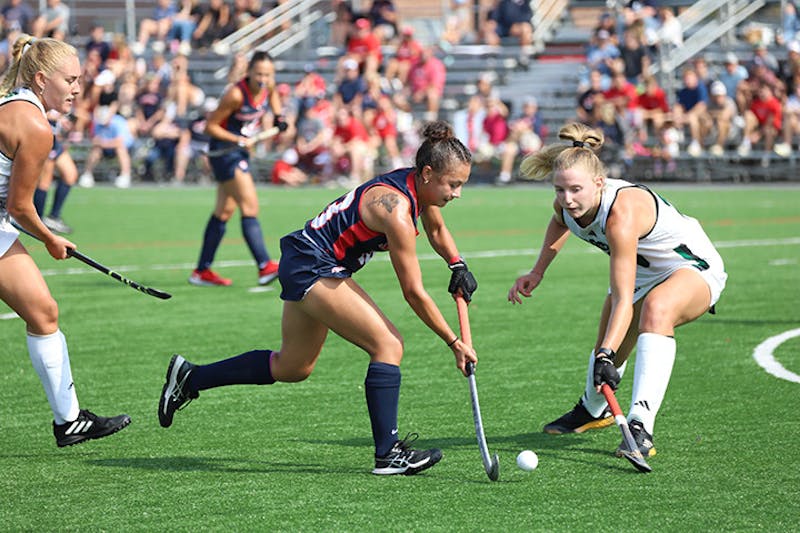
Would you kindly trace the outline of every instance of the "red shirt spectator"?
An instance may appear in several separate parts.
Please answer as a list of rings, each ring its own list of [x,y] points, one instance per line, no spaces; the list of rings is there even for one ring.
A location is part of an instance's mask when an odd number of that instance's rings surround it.
[[[645,110],[654,110],[659,109],[665,113],[669,112],[669,107],[664,90],[653,82],[644,93],[638,96],[638,106]]]
[[[425,50],[420,58],[419,62],[414,65],[409,73],[408,82],[413,94],[417,94],[425,91],[429,89],[435,89],[439,95],[443,94],[446,78],[446,69],[444,63],[434,55],[431,50]]]
[[[639,98],[636,87],[626,80],[624,73],[618,73],[613,76],[612,80],[611,87],[603,93],[604,99],[613,103],[619,112],[628,109],[635,109]]]
[[[771,120],[771,124],[774,129],[780,132],[782,125],[782,106],[780,101],[768,89],[765,91],[761,89],[750,105],[750,111],[754,114],[761,126],[766,126]]]
[[[348,41],[346,50],[346,54],[356,59],[359,63],[363,65],[369,56],[373,56],[377,64],[382,63],[383,59],[380,40],[371,30],[369,20],[362,18],[355,21],[355,32]]]
[[[367,142],[369,140],[369,136],[365,126],[361,121],[351,115],[347,121],[338,121],[334,130],[334,136],[338,138],[345,143],[355,139]]]
[[[414,30],[410,27],[404,27],[402,31],[402,38],[396,49],[394,57],[397,61],[404,62],[416,62],[422,53],[423,47],[413,36]]]

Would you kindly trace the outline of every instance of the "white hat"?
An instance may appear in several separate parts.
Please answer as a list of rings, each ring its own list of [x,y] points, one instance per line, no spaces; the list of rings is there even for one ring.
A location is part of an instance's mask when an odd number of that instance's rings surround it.
[[[739,62],[738,58],[734,53],[730,52],[728,52],[725,57],[725,63],[732,64],[738,64]]]
[[[789,52],[800,53],[800,41],[795,40],[791,41],[787,44],[787,49]]]
[[[343,66],[346,70],[350,70],[357,69],[358,67],[358,63],[355,59],[349,58],[343,62]]]
[[[727,90],[724,84],[720,81],[715,81],[711,84],[710,91],[712,95],[727,95]]]

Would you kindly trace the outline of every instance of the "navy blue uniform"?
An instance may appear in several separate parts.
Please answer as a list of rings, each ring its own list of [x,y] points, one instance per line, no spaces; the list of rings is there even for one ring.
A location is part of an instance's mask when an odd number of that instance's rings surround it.
[[[307,222],[303,230],[299,230],[281,238],[281,259],[279,269],[279,279],[282,286],[281,299],[299,302],[319,277],[345,278],[362,268],[376,252],[389,250],[386,235],[369,229],[361,218],[360,204],[365,192],[378,185],[391,187],[408,199],[410,204],[410,215],[415,226],[419,215],[419,208],[415,181],[416,171],[412,168],[404,168],[381,175],[363,184],[331,203],[318,215]]]
[[[250,137],[261,130],[261,121],[269,106],[269,91],[265,92],[262,98],[256,101],[248,86],[248,78],[239,81],[237,85],[244,96],[244,100],[240,109],[223,121],[220,126],[237,136]],[[249,172],[249,150],[243,148],[210,159],[215,179],[220,182],[229,180],[234,177],[234,171],[237,167],[244,172]],[[231,142],[210,138],[209,151],[229,148],[235,145]]]

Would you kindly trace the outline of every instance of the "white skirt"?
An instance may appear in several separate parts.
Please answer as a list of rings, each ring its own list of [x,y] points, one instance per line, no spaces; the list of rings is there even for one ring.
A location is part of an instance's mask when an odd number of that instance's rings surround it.
[[[0,257],[4,256],[5,254],[19,236],[19,232],[9,221],[7,212],[0,215]]]

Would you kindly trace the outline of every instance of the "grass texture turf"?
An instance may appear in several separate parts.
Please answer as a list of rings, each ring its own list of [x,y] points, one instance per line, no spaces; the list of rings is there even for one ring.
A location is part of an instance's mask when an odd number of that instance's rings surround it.
[[[241,237],[237,215],[230,224],[213,268],[235,280],[230,288],[198,288],[187,284],[215,196],[211,188],[74,189],[63,213],[82,252],[137,281],[174,294],[168,302],[145,296],[75,261],[51,261],[42,245],[24,237],[59,304],[61,327],[67,337],[80,404],[102,415],[131,414],[133,424],[115,436],[65,449],[56,449],[47,402],[27,355],[23,322],[0,303],[0,529],[7,531],[252,531],[628,531],[797,531],[800,527],[800,438],[799,383],[768,375],[754,360],[753,351],[763,340],[800,327],[800,188],[788,186],[654,186],[684,213],[699,219],[725,259],[730,280],[714,315],[677,329],[678,354],[671,382],[654,431],[658,455],[649,461],[655,472],[644,476],[612,454],[621,438],[615,426],[581,435],[549,436],[541,426],[572,408],[582,391],[586,364],[608,282],[608,257],[572,236],[533,296],[521,306],[509,305],[505,296],[514,279],[532,266],[551,212],[553,192],[545,186],[500,188],[465,187],[463,197],[443,211],[449,227],[480,285],[469,311],[479,362],[476,374],[489,450],[500,455],[500,482],[490,483],[483,469],[472,423],[468,383],[455,369],[451,352],[405,305],[385,253],[355,276],[403,333],[406,347],[400,405],[400,433],[419,432],[418,446],[443,448],[444,460],[432,469],[414,478],[371,476],[373,450],[363,388],[368,356],[332,333],[311,377],[303,383],[229,387],[203,392],[166,430],[159,427],[155,410],[170,355],[176,351],[201,364],[255,348],[279,348],[281,307],[277,285],[256,291],[256,269]],[[260,188],[261,219],[270,252],[278,254],[278,237],[299,227],[342,190]],[[417,244],[426,285],[453,327],[457,329],[456,307],[446,290],[450,272],[421,235]],[[773,357],[788,370],[800,374],[800,337],[792,337],[775,348]],[[522,449],[535,450],[541,462],[534,472],[521,472],[513,460]],[[617,393],[624,411],[630,402],[631,371]]]

